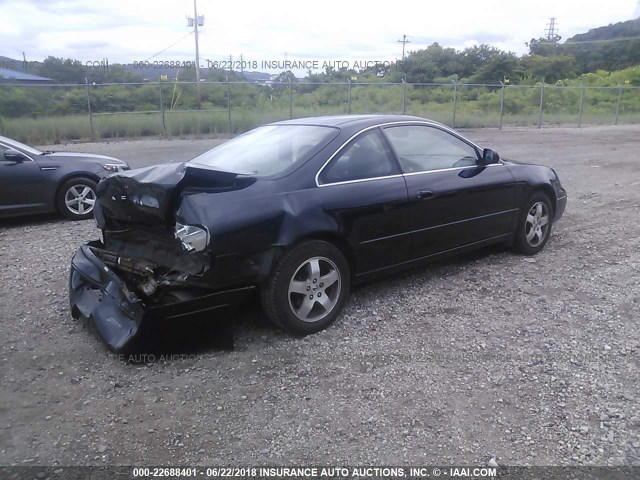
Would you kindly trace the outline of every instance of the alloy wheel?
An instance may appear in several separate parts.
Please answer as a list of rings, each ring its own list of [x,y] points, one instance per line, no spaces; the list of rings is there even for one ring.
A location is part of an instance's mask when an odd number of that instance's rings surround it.
[[[304,261],[297,269],[289,282],[288,293],[289,305],[294,315],[300,320],[306,322],[316,322],[323,319],[331,312],[338,302],[340,296],[342,284],[340,273],[335,263],[326,257],[318,256]]]
[[[66,191],[64,199],[67,208],[73,215],[84,215],[92,212],[95,204],[96,194],[92,188],[84,184],[78,184],[72,186]]]
[[[539,201],[533,204],[526,217],[525,224],[525,237],[528,244],[534,248],[540,245],[546,237],[549,224],[549,213],[544,202]]]

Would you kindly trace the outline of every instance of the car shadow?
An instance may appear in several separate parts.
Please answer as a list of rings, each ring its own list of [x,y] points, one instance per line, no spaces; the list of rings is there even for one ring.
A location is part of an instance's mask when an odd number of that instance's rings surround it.
[[[9,228],[14,227],[37,226],[54,223],[65,223],[72,222],[54,213],[49,213],[47,214],[41,214],[17,217],[3,218],[0,219],[0,228],[7,227]]]
[[[401,272],[383,275],[372,281],[359,284],[352,288],[352,292],[363,291],[374,286],[385,288],[389,288],[397,286],[398,282],[411,282],[419,278],[444,277],[460,275],[459,268],[468,266],[479,260],[483,260],[495,255],[514,255],[511,251],[500,245],[491,245],[480,249],[467,252],[443,259],[433,261],[425,265],[420,265],[409,268]]]
[[[233,351],[238,343],[246,344],[245,337],[250,341],[251,337],[260,336],[279,337],[280,331],[269,323],[261,309],[260,302],[257,294],[253,294],[239,307],[191,316],[181,320],[158,320],[146,323],[139,334],[136,346],[128,354],[120,357],[127,363],[142,364],[151,363],[161,360],[165,362],[181,360],[191,356],[218,352]],[[398,282],[411,281],[419,276],[458,275],[458,272],[452,273],[451,267],[465,266],[493,255],[509,255],[510,253],[499,246],[485,248],[409,270],[403,274],[390,275],[354,287],[353,292],[360,292],[372,287],[383,288],[396,286]]]
[[[132,363],[148,363],[159,359],[180,359],[189,356],[215,352],[232,351],[236,348],[235,337],[249,335],[251,330],[264,328],[266,333],[271,327],[266,324],[257,295],[251,295],[241,306],[217,310],[213,313],[202,313],[190,316],[180,320],[155,319],[143,324],[134,345],[128,353],[122,356],[125,361]]]

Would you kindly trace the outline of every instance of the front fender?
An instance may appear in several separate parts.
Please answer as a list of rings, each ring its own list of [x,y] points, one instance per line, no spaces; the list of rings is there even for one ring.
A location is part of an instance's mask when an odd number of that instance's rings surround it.
[[[551,168],[542,165],[522,164],[508,163],[507,165],[513,175],[517,186],[517,203],[522,206],[527,198],[531,196],[533,192],[541,190],[547,193],[551,200],[555,214],[554,219],[558,220],[562,215],[566,206],[567,200],[567,194],[561,184],[556,172]]]

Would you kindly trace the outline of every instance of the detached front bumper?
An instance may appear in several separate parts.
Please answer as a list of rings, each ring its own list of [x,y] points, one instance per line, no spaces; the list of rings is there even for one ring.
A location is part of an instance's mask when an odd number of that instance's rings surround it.
[[[255,287],[248,286],[217,292],[180,302],[159,306],[149,306],[135,293],[130,290],[122,279],[97,256],[90,248],[104,248],[101,241],[91,241],[82,245],[72,259],[69,280],[69,296],[71,311],[74,318],[81,318],[93,323],[100,337],[110,349],[118,353],[128,352],[135,348],[135,342],[141,331],[142,325],[164,319],[177,319],[240,304]]]

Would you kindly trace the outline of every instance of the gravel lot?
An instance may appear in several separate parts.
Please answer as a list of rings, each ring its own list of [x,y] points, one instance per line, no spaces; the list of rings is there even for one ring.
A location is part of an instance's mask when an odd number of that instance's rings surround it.
[[[93,221],[70,223],[52,216],[0,222],[0,465],[213,464],[244,465],[343,464],[457,464],[484,465],[493,454],[501,465],[640,465],[640,329],[637,322],[640,309],[640,126],[545,130],[470,130],[465,133],[482,145],[495,147],[503,157],[548,164],[556,169],[569,193],[569,207],[542,253],[531,259],[492,249],[357,288],[343,316],[327,331],[299,340],[274,330],[263,320],[255,302],[227,318],[235,323],[235,351],[220,347],[214,326],[184,325],[184,339],[166,341],[142,361],[131,363],[107,351],[86,326],[70,317],[67,299],[68,261],[81,242],[99,236]],[[145,140],[129,142],[71,145],[63,149],[111,154],[138,166],[191,157],[215,144],[215,140]]]

